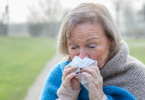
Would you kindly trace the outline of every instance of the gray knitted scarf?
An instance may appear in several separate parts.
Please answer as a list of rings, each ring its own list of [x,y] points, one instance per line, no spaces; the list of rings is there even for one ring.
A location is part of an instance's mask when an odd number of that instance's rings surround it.
[[[120,50],[118,52],[111,60],[106,63],[104,67],[100,70],[100,72],[103,78],[103,86],[111,86],[109,85],[117,86],[121,87],[127,90],[134,95],[137,100],[145,100],[145,65],[141,63],[141,62],[134,58],[128,55],[129,51],[128,47],[126,43],[122,41],[121,44]]]

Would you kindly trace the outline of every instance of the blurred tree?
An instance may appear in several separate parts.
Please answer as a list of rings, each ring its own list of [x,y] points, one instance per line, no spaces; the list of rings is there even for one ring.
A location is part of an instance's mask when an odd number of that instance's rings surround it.
[[[145,3],[143,6],[143,10],[144,22],[145,20]]]
[[[61,4],[60,6],[59,0],[46,0],[42,1],[43,0],[39,1],[38,5],[36,6],[32,5],[34,6],[28,6],[28,8],[31,13],[31,14],[28,19],[28,27],[29,31],[32,36],[41,36],[39,35],[44,36],[55,37],[57,34],[59,29],[60,23],[61,20],[63,16],[62,9]]]
[[[130,2],[128,5],[127,2],[124,6],[123,15],[124,19],[124,23],[128,30],[132,28],[135,24],[135,18],[134,20],[135,15],[133,11],[133,8]]]
[[[38,5],[28,6],[28,8],[31,13],[31,15],[29,17],[28,21],[30,21],[34,23],[40,23],[55,22],[60,21],[60,20],[62,16],[62,8],[60,4],[59,0],[42,0],[38,2]]]
[[[145,27],[144,19],[144,15],[143,10],[144,12],[144,6],[140,11],[136,9],[134,5],[131,4],[133,3],[128,3],[124,5],[123,15],[124,19],[124,25],[126,28],[127,37],[128,36],[131,38],[145,38],[145,31],[144,27]]]
[[[1,12],[1,16],[2,16],[0,20],[0,35],[4,35],[4,36],[8,35],[8,31],[9,17],[9,7],[8,2],[10,1],[7,0],[7,3],[5,7],[4,12]]]
[[[111,0],[113,5],[114,5],[115,10],[116,14],[116,22],[120,30],[120,13],[122,8],[123,10],[124,0]]]
[[[145,3],[143,7],[144,17],[144,22],[145,20]]]
[[[122,34],[122,32],[124,29],[123,28],[123,24],[125,23],[122,23],[123,17],[124,15],[122,15],[126,8],[125,7],[126,5],[131,3],[133,1],[129,0],[111,0],[112,3],[114,7],[116,15],[115,17],[116,19],[115,20],[119,29],[121,32]],[[125,17],[126,17],[127,16],[125,16]]]
[[[137,37],[141,38],[145,38],[145,1],[142,5],[142,7],[138,12],[137,14],[139,18],[138,19],[139,24],[138,25],[135,29],[137,28],[139,32],[140,31],[139,33],[138,31],[138,36]]]
[[[141,16],[141,20],[144,20],[145,22],[145,3],[144,3],[141,10],[138,12],[139,16]]]

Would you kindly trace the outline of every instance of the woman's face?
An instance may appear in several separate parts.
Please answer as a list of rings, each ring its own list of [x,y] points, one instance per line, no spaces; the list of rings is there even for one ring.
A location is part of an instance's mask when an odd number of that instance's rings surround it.
[[[74,26],[72,32],[71,31],[71,36],[68,40],[67,38],[67,45],[70,57],[72,60],[75,56],[79,56],[82,59],[86,57],[90,58],[94,60],[97,60],[98,62],[98,66],[100,70],[104,65],[107,60],[108,56],[110,52],[110,48],[111,42],[106,36],[104,32],[100,26],[98,25],[88,23],[84,23],[82,24],[78,24]]]

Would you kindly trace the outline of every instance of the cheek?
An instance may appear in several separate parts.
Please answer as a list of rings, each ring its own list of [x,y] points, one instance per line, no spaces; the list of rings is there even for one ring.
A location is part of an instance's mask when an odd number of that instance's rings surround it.
[[[108,57],[108,51],[104,49],[100,48],[101,49],[98,49],[92,52],[89,52],[89,54],[90,58],[98,61],[98,67],[101,68],[103,67]]]
[[[79,56],[78,55],[77,51],[69,50],[69,55],[72,60],[75,56]]]
[[[94,50],[96,51],[89,52],[89,56],[90,58],[98,61],[99,60],[103,58],[104,58],[104,52],[101,50]]]

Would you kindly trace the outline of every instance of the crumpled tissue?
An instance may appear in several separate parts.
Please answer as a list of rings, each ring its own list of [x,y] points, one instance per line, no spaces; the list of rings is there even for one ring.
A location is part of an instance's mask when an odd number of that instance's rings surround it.
[[[80,72],[80,68],[85,68],[91,65],[96,66],[97,66],[97,61],[95,60],[89,59],[91,58],[86,57],[83,59],[79,58],[81,57],[75,56],[71,62],[70,61],[69,65],[74,68],[79,68],[75,71],[78,72]],[[78,78],[80,83],[88,90],[88,81],[86,77],[80,74],[78,74],[76,78]]]

